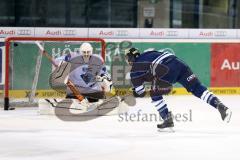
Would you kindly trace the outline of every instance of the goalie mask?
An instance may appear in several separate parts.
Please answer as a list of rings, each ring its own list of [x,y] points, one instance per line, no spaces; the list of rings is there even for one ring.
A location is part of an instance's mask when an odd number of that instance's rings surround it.
[[[132,64],[135,60],[140,54],[139,50],[135,48],[130,48],[126,50],[125,51],[125,58],[129,65],[133,65]]]
[[[85,43],[87,42],[83,43],[80,47],[80,52],[83,57],[85,63],[88,63],[91,55],[93,54],[93,49],[90,43]]]

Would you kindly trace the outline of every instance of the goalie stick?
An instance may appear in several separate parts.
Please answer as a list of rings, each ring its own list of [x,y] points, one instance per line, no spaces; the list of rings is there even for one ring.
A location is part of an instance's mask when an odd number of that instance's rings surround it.
[[[80,102],[85,98],[76,88],[72,82],[68,79],[66,83],[66,84],[72,92]],[[57,67],[57,65],[52,58],[44,49],[44,47],[39,43],[41,42],[35,41],[36,44],[40,50],[42,54],[46,56],[49,61],[56,67]]]

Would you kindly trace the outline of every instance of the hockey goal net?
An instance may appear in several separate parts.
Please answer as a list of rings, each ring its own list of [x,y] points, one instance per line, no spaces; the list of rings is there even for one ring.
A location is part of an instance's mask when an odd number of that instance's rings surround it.
[[[50,61],[41,53],[41,48],[36,44],[41,42],[41,44],[50,56],[54,59],[67,54],[71,52],[79,52],[80,45],[84,42],[89,42],[93,47],[93,53],[101,55],[104,60],[105,58],[105,40],[98,38],[63,38],[35,37],[10,37],[5,40],[5,50],[6,54],[5,65],[5,73],[4,96],[4,110],[8,110],[12,106],[33,106],[39,98],[60,97],[65,97],[61,93],[57,93],[56,91],[52,90],[49,84],[49,76],[53,70],[54,67]]]

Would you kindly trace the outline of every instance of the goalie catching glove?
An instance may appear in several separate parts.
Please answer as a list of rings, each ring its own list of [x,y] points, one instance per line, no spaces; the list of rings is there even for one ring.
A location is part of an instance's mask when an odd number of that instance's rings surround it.
[[[111,92],[113,83],[112,82],[111,78],[106,74],[102,74],[99,76],[100,75],[96,76],[96,81],[100,83],[100,84],[106,93],[107,92]]]

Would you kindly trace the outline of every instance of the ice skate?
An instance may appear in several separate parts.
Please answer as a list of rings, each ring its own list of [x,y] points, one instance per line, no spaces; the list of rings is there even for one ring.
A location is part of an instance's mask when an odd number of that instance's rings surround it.
[[[74,100],[70,108],[72,109],[81,110],[84,112],[88,112],[94,110],[100,105],[103,103],[103,100],[98,100],[98,102],[93,102],[91,103],[87,101],[89,100],[85,99],[80,102],[78,100]]]
[[[222,102],[218,101],[218,103],[217,108],[221,115],[222,120],[228,123],[230,122],[231,117],[232,113],[230,109],[223,104]]]
[[[162,124],[158,124],[157,127],[161,133],[162,132],[167,131],[174,132],[173,128],[174,126],[173,117],[171,112],[169,112],[167,117]]]
[[[85,99],[80,102],[78,102],[80,101],[76,99],[72,99],[72,103],[70,107],[68,108],[75,110],[80,110],[86,112],[88,109],[89,103],[87,99]]]

